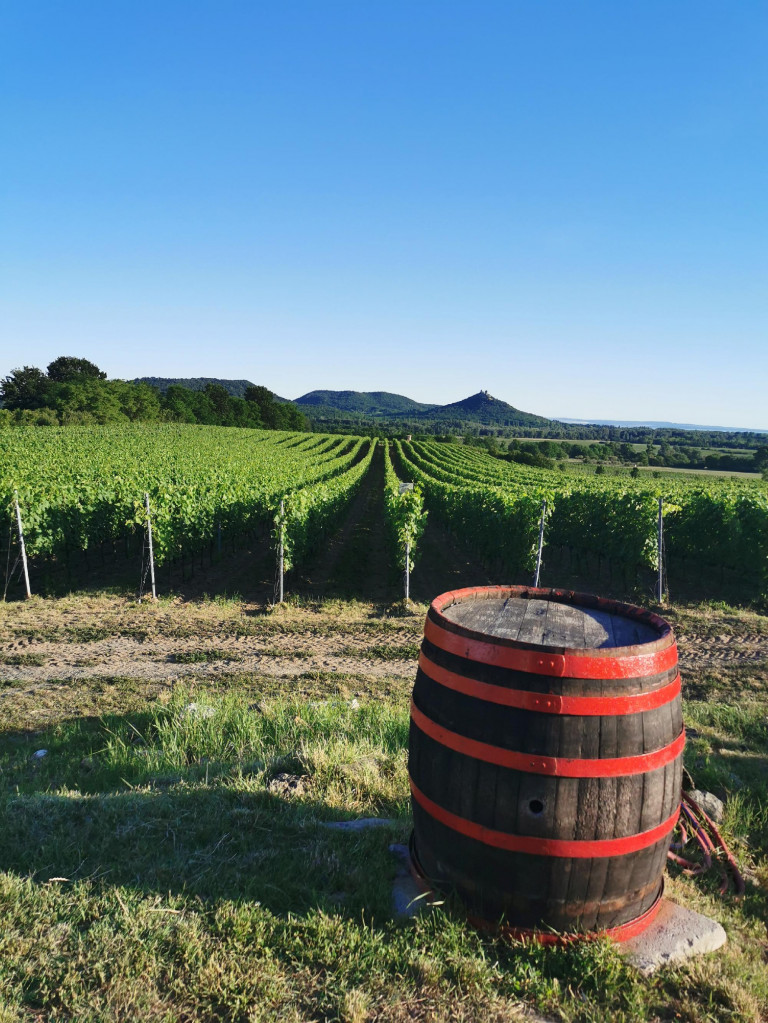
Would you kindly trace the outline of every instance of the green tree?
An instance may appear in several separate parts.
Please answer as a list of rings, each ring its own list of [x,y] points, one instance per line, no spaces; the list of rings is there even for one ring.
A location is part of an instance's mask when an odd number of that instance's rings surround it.
[[[618,457],[625,462],[634,462],[636,459],[636,453],[634,447],[629,443],[624,442],[619,445],[618,452]]]
[[[35,367],[25,366],[20,369],[15,369],[0,382],[0,394],[4,407],[11,410],[20,409],[39,409],[49,404],[53,389],[49,380],[41,370]]]
[[[109,381],[114,385],[119,385],[121,405],[128,418],[135,421],[153,421],[159,419],[161,414],[161,406],[159,394],[156,389],[144,383],[135,384],[127,381]]]
[[[156,391],[144,384],[135,384],[121,380],[107,380],[91,377],[58,385],[55,406],[65,424],[95,422],[100,424],[129,421],[151,421],[160,417],[160,402]]]
[[[193,391],[180,385],[172,385],[167,388],[163,401],[164,412],[171,420],[193,424],[203,420],[198,417],[199,407],[203,401],[209,408],[209,404],[201,392]]]
[[[99,369],[95,364],[86,359],[72,357],[60,356],[47,366],[47,374],[49,379],[55,382],[69,382],[87,379],[106,379],[107,374]]]
[[[56,404],[56,409],[65,420],[69,423],[94,421],[101,424],[124,421],[126,417],[123,413],[116,389],[97,379],[92,378],[79,382],[67,382],[59,385]]]
[[[34,410],[29,409],[17,410],[15,411],[13,420],[15,425],[26,426],[46,426],[50,425],[55,426],[59,426],[59,419],[56,412],[52,408],[46,407]]]
[[[292,403],[276,402],[273,393],[266,387],[259,385],[251,385],[246,389],[244,397],[247,402],[252,403],[258,407],[264,427],[271,429],[294,430],[306,430],[308,426],[307,419],[298,407]]]
[[[232,404],[232,399],[225,387],[219,384],[207,384],[203,392],[215,410],[216,420],[219,425],[234,425],[234,418]]]
[[[261,405],[266,404],[274,403],[274,395],[267,387],[260,385],[251,385],[246,388],[244,395],[245,400]]]

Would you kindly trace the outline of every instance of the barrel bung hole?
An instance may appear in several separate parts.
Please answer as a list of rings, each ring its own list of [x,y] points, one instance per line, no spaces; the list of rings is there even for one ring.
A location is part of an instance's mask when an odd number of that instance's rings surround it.
[[[534,799],[529,802],[529,808],[530,812],[534,815],[540,815],[544,810],[544,803],[538,799]]]

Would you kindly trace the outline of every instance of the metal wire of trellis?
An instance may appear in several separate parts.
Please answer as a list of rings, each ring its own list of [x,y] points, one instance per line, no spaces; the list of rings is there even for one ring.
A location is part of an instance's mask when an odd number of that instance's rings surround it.
[[[139,602],[141,602],[147,592],[147,579],[149,575],[151,566],[149,555],[149,546],[147,529],[144,530],[144,538],[142,543],[141,564],[141,570],[139,590]]]
[[[5,577],[3,596],[3,601],[6,601],[9,588],[13,582],[18,569],[18,577],[20,581],[22,577],[22,558],[21,551],[19,550],[11,566],[11,552],[13,540],[13,526],[12,522],[9,527]]]

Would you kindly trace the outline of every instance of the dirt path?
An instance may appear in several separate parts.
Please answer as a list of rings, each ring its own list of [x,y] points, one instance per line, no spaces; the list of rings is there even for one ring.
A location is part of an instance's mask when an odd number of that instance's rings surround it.
[[[233,673],[256,673],[276,677],[290,677],[298,672],[333,671],[350,674],[412,677],[415,671],[416,652],[404,655],[403,646],[414,647],[419,641],[420,629],[400,639],[371,643],[370,637],[351,632],[319,637],[309,627],[305,633],[260,639],[250,636],[217,638],[214,646],[191,639],[155,638],[147,642],[123,637],[89,643],[13,643],[0,648],[7,663],[0,666],[0,698],[7,697],[15,686],[45,682],[119,677],[160,681],[193,675],[203,678],[223,677]],[[692,637],[679,643],[680,670],[689,672],[713,666],[726,667],[768,661],[768,640],[759,636],[745,643],[729,639],[716,643]]]
[[[403,656],[403,641],[382,637],[372,638],[352,631],[341,631],[318,637],[309,626],[306,631],[288,636],[265,636],[216,637],[215,646],[196,640],[159,637],[143,642],[132,638],[122,637],[85,644],[48,643],[14,644],[2,649],[7,660],[15,655],[32,659],[38,663],[5,664],[0,667],[0,699],[9,695],[13,687],[20,684],[116,677],[159,681],[193,675],[202,678],[222,677],[233,673],[255,673],[277,677],[288,677],[301,672],[333,671],[348,674],[414,676],[416,651],[411,649],[416,637],[407,635],[405,644],[407,656]]]
[[[265,606],[232,601],[185,602],[178,600],[141,604],[118,597],[71,597],[54,600],[35,599],[25,603],[0,605],[0,701],[11,699],[20,688],[95,680],[126,679],[163,684],[180,678],[221,679],[236,675],[285,679],[313,674],[363,677],[370,680],[412,678],[423,625],[424,607],[407,613],[397,606],[334,602],[328,604],[304,602],[268,610]]]
[[[703,668],[710,665],[727,666],[768,660],[768,637],[761,635],[736,636],[725,634],[713,637],[692,634],[678,638],[679,663],[683,669]]]
[[[313,672],[380,677],[413,677],[427,604],[421,604],[405,615],[397,603],[300,602],[270,611],[265,605],[234,601],[162,601],[156,605],[139,603],[118,597],[74,597],[0,605],[0,697],[6,698],[19,686],[100,678],[119,678],[161,681],[183,677],[220,678],[237,673],[283,678]],[[684,673],[768,663],[768,624],[765,618],[745,611],[741,615],[681,612],[669,613],[678,634],[680,665]],[[432,529],[419,585],[433,594],[463,583],[455,557],[435,566],[444,538]],[[369,504],[371,490],[360,495],[360,504],[350,517],[348,532],[364,534],[374,520]],[[478,581],[474,573],[467,581]]]
[[[390,553],[386,539],[383,509],[384,469],[383,450],[377,447],[369,469],[340,528],[324,538],[315,556],[288,576],[286,583],[288,592],[312,597],[350,599],[379,602],[393,600],[396,596]]]

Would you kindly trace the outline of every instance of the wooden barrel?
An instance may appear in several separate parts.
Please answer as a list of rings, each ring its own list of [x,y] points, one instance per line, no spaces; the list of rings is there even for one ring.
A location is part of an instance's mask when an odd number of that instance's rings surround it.
[[[409,770],[414,820],[412,851],[415,867],[430,886],[457,895],[472,916],[520,932],[579,934],[606,932],[619,939],[632,936],[649,924],[659,906],[670,838],[680,810],[684,737],[676,645],[671,627],[663,619],[638,607],[571,592],[520,587],[488,587],[459,590],[436,597],[428,613],[411,708]]]

